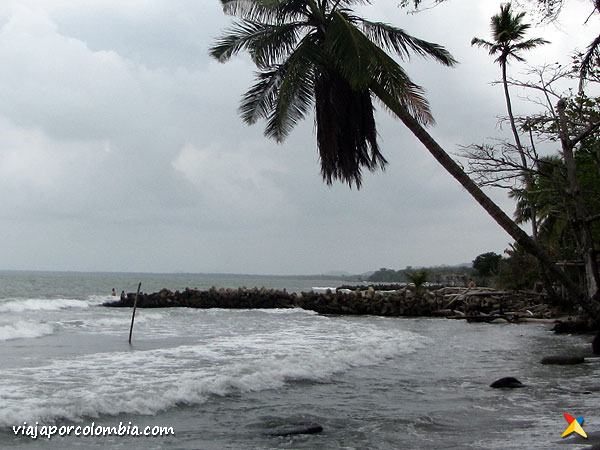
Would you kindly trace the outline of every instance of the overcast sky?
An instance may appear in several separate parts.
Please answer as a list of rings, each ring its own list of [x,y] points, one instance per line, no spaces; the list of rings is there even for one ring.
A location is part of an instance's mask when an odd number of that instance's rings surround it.
[[[223,15],[219,0],[2,0],[0,8],[0,269],[308,274],[338,270],[358,273],[379,268],[464,263],[487,251],[503,252],[511,240],[403,127],[383,110],[377,114],[381,148],[389,163],[388,170],[366,175],[360,192],[339,183],[330,188],[321,181],[312,116],[299,125],[282,146],[263,137],[264,123],[249,127],[236,115],[240,97],[251,84],[254,67],[245,54],[223,65],[210,59],[206,50],[232,19]],[[445,45],[462,64],[452,70],[417,58],[404,65],[414,81],[425,86],[437,123],[430,131],[448,152],[507,132],[497,127],[497,116],[504,112],[502,87],[489,84],[501,75],[487,51],[469,46],[472,37],[489,38],[489,18],[499,10],[499,1],[455,0],[416,15],[408,15],[391,0],[380,0],[360,9],[366,17],[391,23],[418,37]],[[568,62],[572,49],[585,47],[598,33],[598,18],[582,25],[591,10],[586,1],[570,0],[560,26],[536,27],[529,35],[546,37],[552,44],[528,53],[530,62]],[[514,206],[503,191],[491,194],[511,216]],[[525,66],[514,63],[509,70],[516,76]],[[529,107],[516,101],[517,113]]]

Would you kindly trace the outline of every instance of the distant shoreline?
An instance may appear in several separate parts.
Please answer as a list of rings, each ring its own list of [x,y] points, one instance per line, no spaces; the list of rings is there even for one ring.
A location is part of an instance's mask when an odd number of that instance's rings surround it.
[[[114,271],[57,270],[29,269],[0,269],[0,274],[45,274],[58,275],[62,274],[71,275],[75,274],[96,275],[115,275],[166,276],[201,276],[212,277],[261,278],[296,279],[307,279],[305,280],[316,279],[334,280],[363,281],[361,275],[330,275],[324,274],[304,275],[284,274],[280,275],[266,274],[234,273],[204,272],[138,272],[134,271],[130,272]]]

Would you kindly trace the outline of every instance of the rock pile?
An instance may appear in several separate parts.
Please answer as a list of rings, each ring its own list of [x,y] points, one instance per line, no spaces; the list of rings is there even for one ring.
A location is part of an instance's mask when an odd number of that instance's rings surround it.
[[[340,314],[363,315],[394,316],[431,316],[442,307],[442,302],[435,294],[429,291],[425,291],[418,293],[413,289],[406,287],[393,291],[376,291],[371,287],[366,291],[357,290],[349,293],[343,293],[339,291],[320,294],[312,292],[304,293],[297,298],[297,306],[323,314]]]
[[[247,289],[243,287],[236,289],[218,289],[214,288],[206,290],[191,289],[187,288],[183,291],[177,291],[173,292],[167,289],[163,289],[158,292],[147,294],[141,293],[138,299],[137,307],[146,308],[181,307],[202,308],[250,309],[273,308],[292,308],[297,306],[295,301],[296,295],[277,290],[262,288]],[[106,303],[102,306],[119,307],[133,307],[136,293],[128,293],[126,299]]]
[[[514,321],[524,317],[533,318],[549,318],[551,315],[542,295],[531,292],[509,292],[480,288],[476,289],[448,287],[435,290],[417,289],[405,286],[393,291],[376,291],[372,286],[363,291],[358,288],[354,291],[328,291],[324,293],[306,292],[299,294],[265,288],[211,289],[207,290],[187,289],[173,292],[166,289],[150,294],[140,294],[137,307],[146,308],[178,307],[255,309],[266,308],[292,308],[297,307],[323,314],[372,315],[385,316],[430,316],[458,318],[481,322],[504,321]],[[132,307],[136,293],[129,293],[125,299],[103,304],[112,307]]]

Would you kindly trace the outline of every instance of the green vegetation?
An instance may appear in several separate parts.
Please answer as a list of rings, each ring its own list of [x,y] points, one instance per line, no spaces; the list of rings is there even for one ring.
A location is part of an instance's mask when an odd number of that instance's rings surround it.
[[[493,252],[487,252],[476,257],[473,263],[473,276],[478,284],[488,285],[489,279],[499,274],[499,267],[502,256]]]
[[[508,257],[501,259],[498,263],[498,271],[490,280],[491,284],[500,289],[519,290],[531,290],[540,278],[539,269],[535,258],[516,245],[512,245],[506,252]]]
[[[405,271],[406,276],[409,280],[415,287],[417,293],[422,293],[424,289],[424,285],[429,281],[430,273],[424,269],[413,271]]]
[[[367,281],[373,282],[386,283],[396,283],[394,282],[403,283],[407,283],[408,281],[404,270],[397,270],[385,268],[380,268],[379,270],[375,271],[372,275],[368,277]]]
[[[426,282],[439,283],[440,277],[446,274],[451,274],[462,275],[467,278],[471,276],[472,270],[471,266],[465,264],[453,266],[436,266],[414,269],[412,266],[408,266],[404,269],[397,270],[386,268],[381,268],[368,277],[367,281],[379,283],[410,283],[422,285]]]

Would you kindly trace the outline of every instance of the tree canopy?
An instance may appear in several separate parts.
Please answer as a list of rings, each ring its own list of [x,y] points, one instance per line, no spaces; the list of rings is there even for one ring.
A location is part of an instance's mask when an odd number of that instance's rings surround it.
[[[484,278],[490,277],[494,275],[498,274],[499,264],[502,256],[493,252],[487,252],[477,256],[473,262],[474,275]]]

